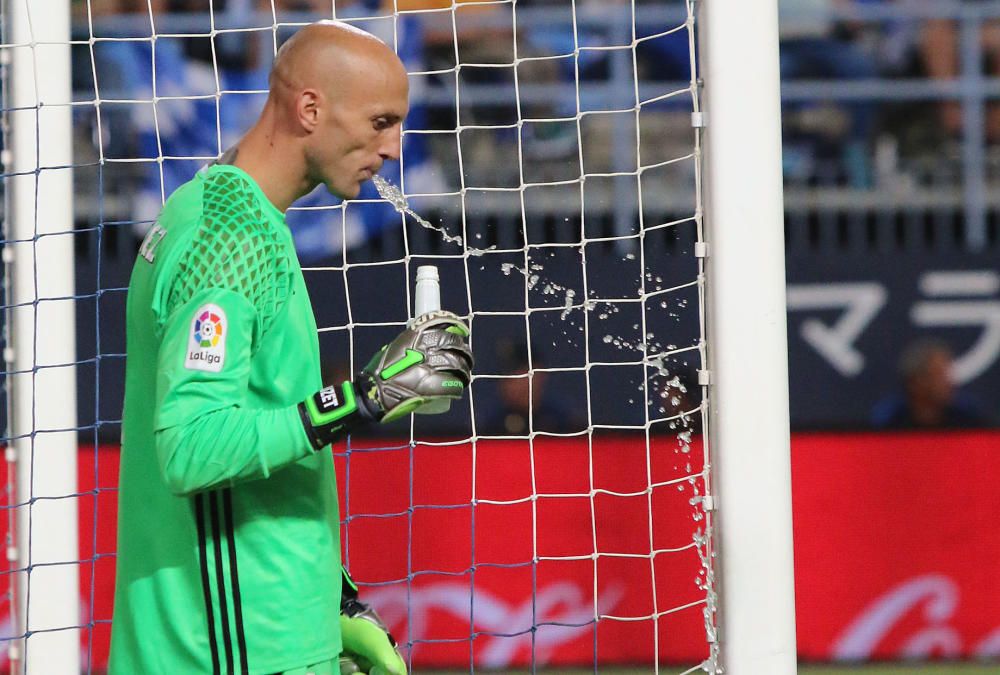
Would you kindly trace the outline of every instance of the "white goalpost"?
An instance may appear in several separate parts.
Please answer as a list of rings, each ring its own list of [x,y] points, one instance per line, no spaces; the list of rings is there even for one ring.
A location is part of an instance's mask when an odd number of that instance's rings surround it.
[[[718,502],[717,535],[719,557],[720,639],[723,666],[733,675],[780,675],[796,672],[787,363],[777,12],[777,0],[708,0],[701,5],[703,69],[706,93],[707,226],[709,253],[707,258],[712,454]]]
[[[322,3],[322,17],[274,0],[261,12],[232,0],[228,10],[157,16],[152,0],[135,15],[99,17],[91,0],[71,38],[71,0],[0,0],[3,13],[3,229],[7,492],[8,625],[0,635],[12,674],[71,675],[105,668],[109,597],[109,524],[95,504],[115,487],[77,471],[84,429],[94,431],[94,461],[118,463],[116,453],[97,448],[99,427],[118,428],[100,397],[93,426],[78,418],[78,321],[89,306],[76,283],[75,221],[119,237],[133,237],[187,172],[222,155],[267,93],[259,70],[293,29],[319,18],[339,18],[376,33],[401,54],[412,82],[402,162],[386,188],[343,204],[309,197],[288,213],[300,250],[319,244],[325,253],[302,263],[307,282],[319,278],[328,297],[314,298],[321,347],[338,369],[355,372],[379,342],[409,319],[413,272],[428,262],[440,267],[442,306],[469,319],[477,365],[469,395],[440,418],[417,416],[392,439],[360,437],[333,449],[344,497],[343,543],[356,582],[396,633],[410,668],[511,669],[639,664],[652,672],[787,675],[796,670],[776,0],[664,0],[657,2],[518,4],[518,0],[477,3],[401,0],[390,3]],[[72,92],[70,46],[83,54],[87,93]],[[132,265],[111,259],[97,264],[96,295],[124,296],[124,287],[105,288],[102,265]],[[93,324],[123,335],[125,319],[100,308]],[[505,395],[526,399],[528,410],[492,417]],[[75,167],[77,192],[100,206],[73,205]],[[73,134],[73,112],[94,130]],[[95,397],[116,390],[95,377]],[[112,357],[98,338],[95,361]],[[664,59],[676,59],[674,71],[658,73]]]
[[[73,192],[72,171],[69,0],[10,0],[6,5],[3,63],[6,71],[4,108],[8,130],[3,158],[5,191],[3,260],[9,268],[5,298],[7,384],[14,403],[8,406],[8,474],[16,474],[16,489],[9,499],[16,536],[7,540],[7,560],[14,573],[11,635],[3,635],[12,672],[34,675],[80,672],[80,630],[77,501],[77,450]]]

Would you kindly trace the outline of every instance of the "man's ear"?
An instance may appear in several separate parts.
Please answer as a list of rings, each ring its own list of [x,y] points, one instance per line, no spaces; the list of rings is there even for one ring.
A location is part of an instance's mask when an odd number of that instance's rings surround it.
[[[313,132],[319,123],[319,117],[321,98],[319,92],[314,89],[304,89],[299,95],[296,100],[296,113],[297,121],[306,132]]]

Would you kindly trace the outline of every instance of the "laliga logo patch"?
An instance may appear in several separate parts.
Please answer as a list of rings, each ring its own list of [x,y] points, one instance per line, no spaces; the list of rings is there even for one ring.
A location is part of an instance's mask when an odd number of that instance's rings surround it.
[[[195,313],[189,338],[189,342],[185,364],[185,368],[210,372],[220,372],[223,366],[225,354],[225,342],[227,331],[226,315],[221,308],[213,304],[201,306]]]

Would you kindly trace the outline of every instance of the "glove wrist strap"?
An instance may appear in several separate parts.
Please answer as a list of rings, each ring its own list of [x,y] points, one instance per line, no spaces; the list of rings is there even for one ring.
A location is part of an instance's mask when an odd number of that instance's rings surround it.
[[[298,405],[299,411],[307,435],[314,449],[318,450],[333,443],[356,428],[378,421],[378,414],[372,411],[352,381],[345,381],[341,385],[325,387]]]

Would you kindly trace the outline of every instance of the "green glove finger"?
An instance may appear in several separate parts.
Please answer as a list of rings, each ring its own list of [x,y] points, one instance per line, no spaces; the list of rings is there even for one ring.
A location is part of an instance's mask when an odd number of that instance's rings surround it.
[[[379,673],[383,675],[406,675],[407,671],[404,660],[392,645],[386,632],[370,621],[363,618],[351,618],[341,614],[340,621],[344,652],[359,657],[358,662],[366,661],[372,665],[368,673]]]
[[[401,657],[397,653],[398,664],[394,665],[392,669],[387,669],[380,666],[374,666],[369,672],[370,675],[398,675],[406,673],[406,667]]]

